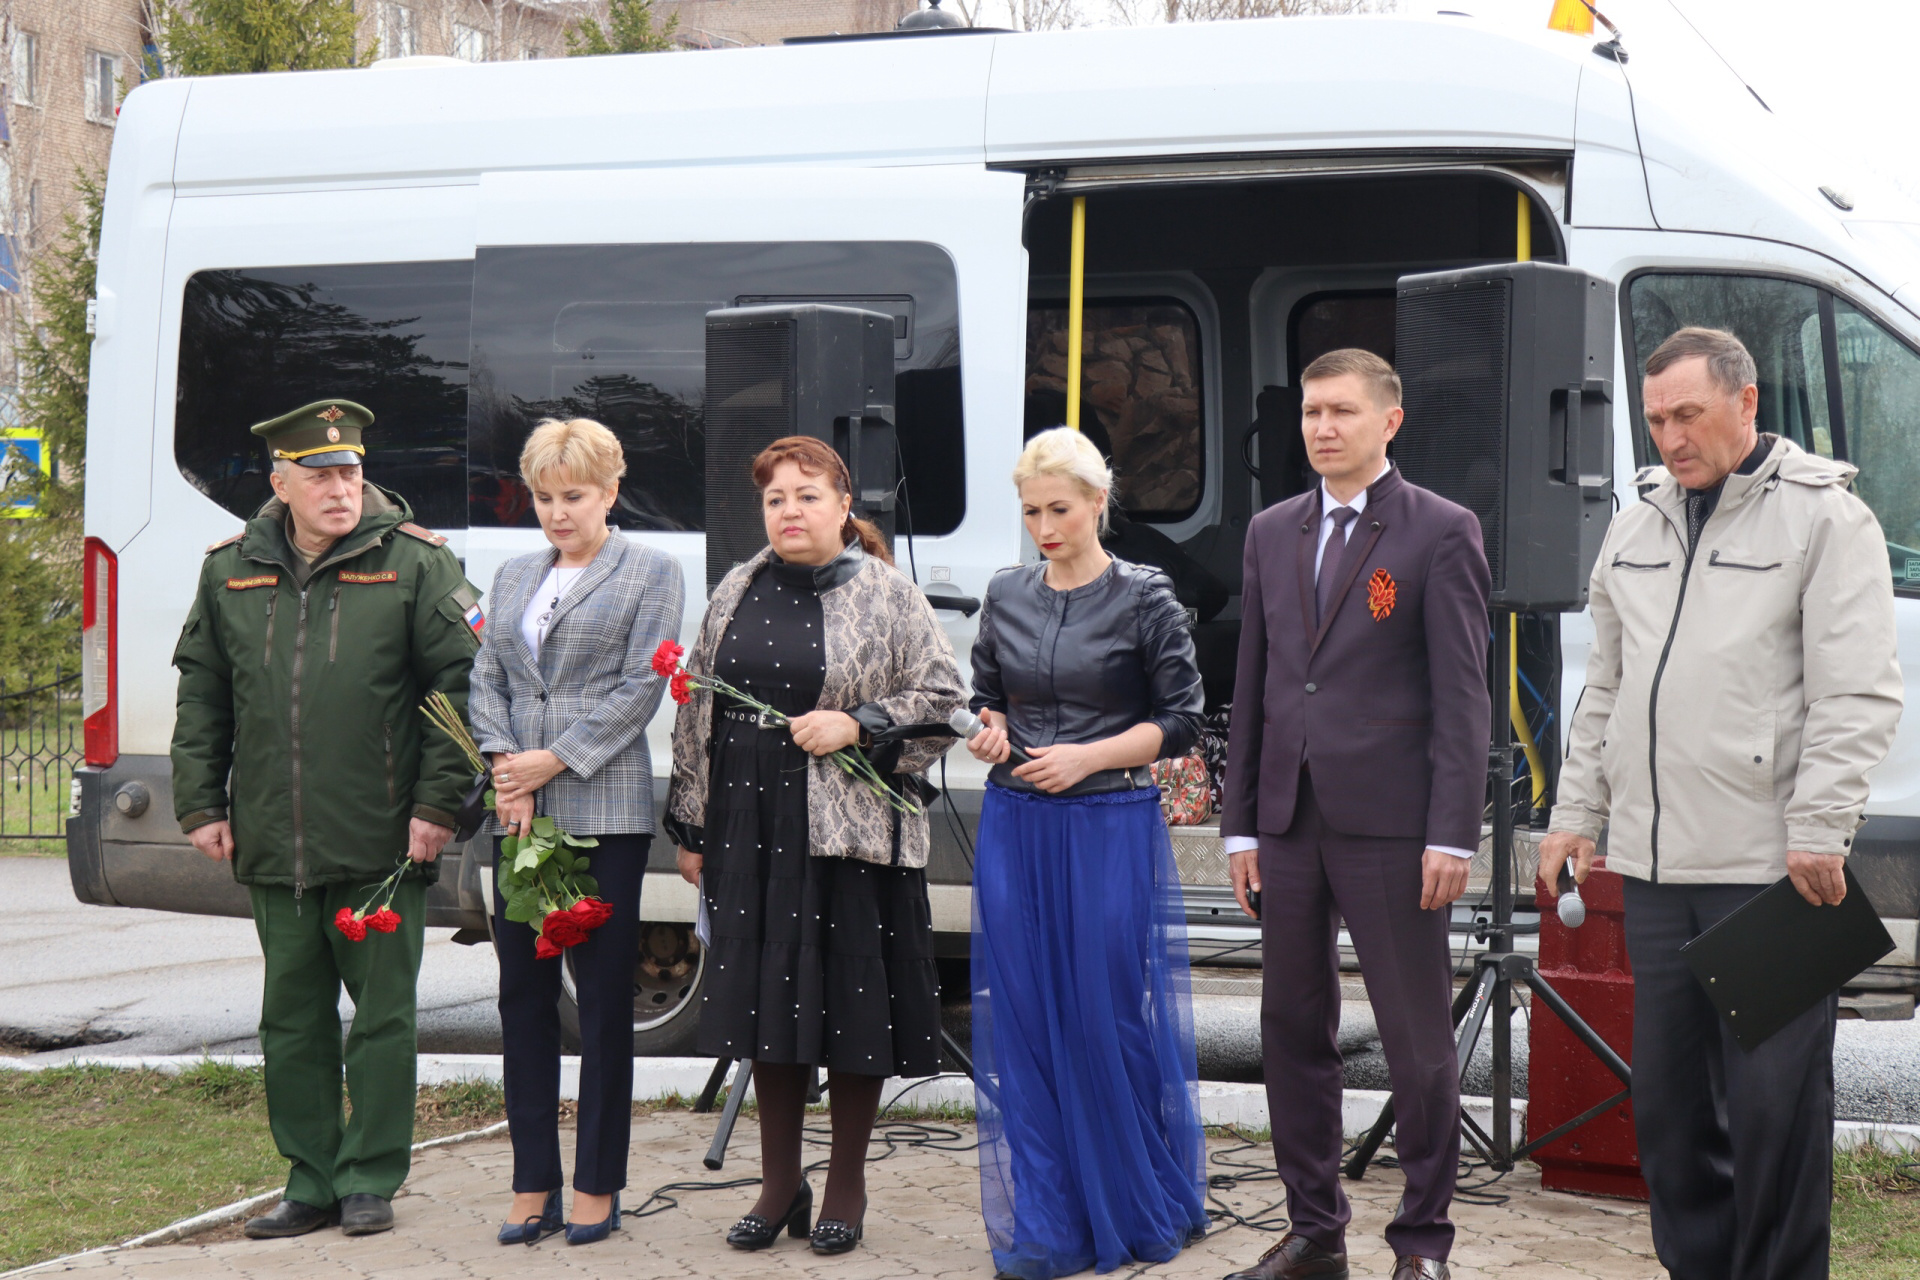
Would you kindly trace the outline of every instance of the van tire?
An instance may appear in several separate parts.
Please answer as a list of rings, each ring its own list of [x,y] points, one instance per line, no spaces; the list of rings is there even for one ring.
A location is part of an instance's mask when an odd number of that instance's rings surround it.
[[[635,1057],[694,1056],[705,972],[706,951],[693,935],[691,923],[642,922],[634,977],[635,1005],[633,1053]],[[562,988],[558,1007],[564,1053],[578,1054],[581,1050],[580,1020],[572,971],[573,953],[570,949],[562,958]]]

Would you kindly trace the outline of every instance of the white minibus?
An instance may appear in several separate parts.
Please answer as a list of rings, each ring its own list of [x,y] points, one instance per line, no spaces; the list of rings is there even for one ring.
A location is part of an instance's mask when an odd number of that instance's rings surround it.
[[[1525,230],[1532,258],[1582,267],[1618,289],[1612,470],[1622,506],[1651,453],[1637,413],[1637,363],[1684,323],[1733,328],[1759,360],[1762,427],[1860,466],[1858,490],[1886,527],[1906,670],[1920,672],[1920,210],[1826,168],[1705,51],[1650,51],[1444,16],[1282,20],[1033,34],[939,31],[708,52],[482,64],[411,58],[360,70],[153,81],[130,94],[116,128],[100,249],[87,468],[86,747],[68,839],[74,890],[84,902],[246,915],[246,895],[179,834],[168,787],[176,676],[168,663],[206,547],[233,535],[269,492],[252,423],[321,396],[350,396],[375,410],[367,476],[402,493],[484,589],[504,559],[542,545],[514,464],[530,423],[552,413],[599,418],[623,439],[630,464],[614,517],[626,533],[678,557],[690,588],[682,640],[691,641],[704,605],[703,314],[717,307],[820,300],[893,314],[903,472],[898,558],[931,597],[964,664],[988,576],[1028,554],[1008,473],[1027,430],[1063,420],[1071,205],[1085,198],[1085,422],[1117,465],[1127,553],[1167,566],[1189,611],[1212,710],[1230,702],[1244,530],[1251,514],[1311,482],[1274,447],[1298,421],[1287,396],[1303,366],[1324,350],[1357,344],[1393,356],[1395,281],[1404,274],[1513,259]],[[1911,1012],[1920,901],[1920,731],[1910,724],[1874,780],[1871,818],[1852,861],[1900,944],[1860,985]],[[661,841],[645,884],[635,986],[635,1053],[690,1053],[702,971],[692,898]],[[1177,832],[1200,993],[1257,991],[1258,934],[1233,906],[1214,830]],[[1523,719],[1549,775],[1582,681],[1589,626],[1576,614],[1526,616],[1520,632]],[[930,872],[933,917],[948,980],[962,984],[970,918],[969,830],[985,774],[959,749],[948,757]],[[485,940],[489,877],[476,841],[442,876],[430,922]],[[650,727],[657,769],[667,769],[669,714]]]

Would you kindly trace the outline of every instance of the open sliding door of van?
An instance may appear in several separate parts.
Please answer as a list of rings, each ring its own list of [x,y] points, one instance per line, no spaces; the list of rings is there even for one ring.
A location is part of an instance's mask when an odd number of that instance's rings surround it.
[[[1021,241],[1023,177],[965,165],[882,168],[735,167],[486,174],[481,183],[474,278],[469,413],[469,577],[485,587],[502,561],[541,544],[516,467],[525,432],[541,418],[584,416],[602,421],[622,437],[629,468],[614,518],[624,532],[677,556],[689,589],[682,639],[691,644],[705,604],[704,316],[712,309],[821,301],[893,314],[898,428],[903,478],[897,509],[897,559],[937,603],[945,596],[968,607],[939,609],[964,669],[974,630],[972,608],[992,572],[1019,559],[1017,503],[1008,478],[1021,443],[1027,264]],[[656,761],[666,762],[671,716],[660,716],[651,729]]]

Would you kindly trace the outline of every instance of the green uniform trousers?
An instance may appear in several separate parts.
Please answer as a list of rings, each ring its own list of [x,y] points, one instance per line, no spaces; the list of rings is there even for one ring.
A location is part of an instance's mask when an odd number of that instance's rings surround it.
[[[260,1028],[270,1126],[279,1153],[292,1163],[284,1198],[326,1209],[344,1195],[367,1193],[391,1199],[409,1171],[416,1099],[416,984],[423,950],[425,885],[410,878],[399,885],[392,904],[403,920],[392,935],[370,931],[361,942],[349,941],[332,923],[339,908],[360,909],[374,886],[337,884],[309,888],[297,909],[292,888],[251,886],[252,909],[266,964]],[[343,1048],[338,996],[343,982],[355,1006],[352,1025]],[[343,1118],[342,1068],[353,1111],[349,1122]]]

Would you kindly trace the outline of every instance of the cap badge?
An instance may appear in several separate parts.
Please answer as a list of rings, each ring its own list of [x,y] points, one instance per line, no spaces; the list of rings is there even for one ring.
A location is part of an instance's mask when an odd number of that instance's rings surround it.
[[[335,426],[328,426],[326,434],[327,438],[330,443],[338,443],[341,437],[339,429]]]
[[[315,416],[331,424],[336,422],[347,415],[336,405],[330,405]],[[338,440],[337,429],[330,431],[330,439]]]

